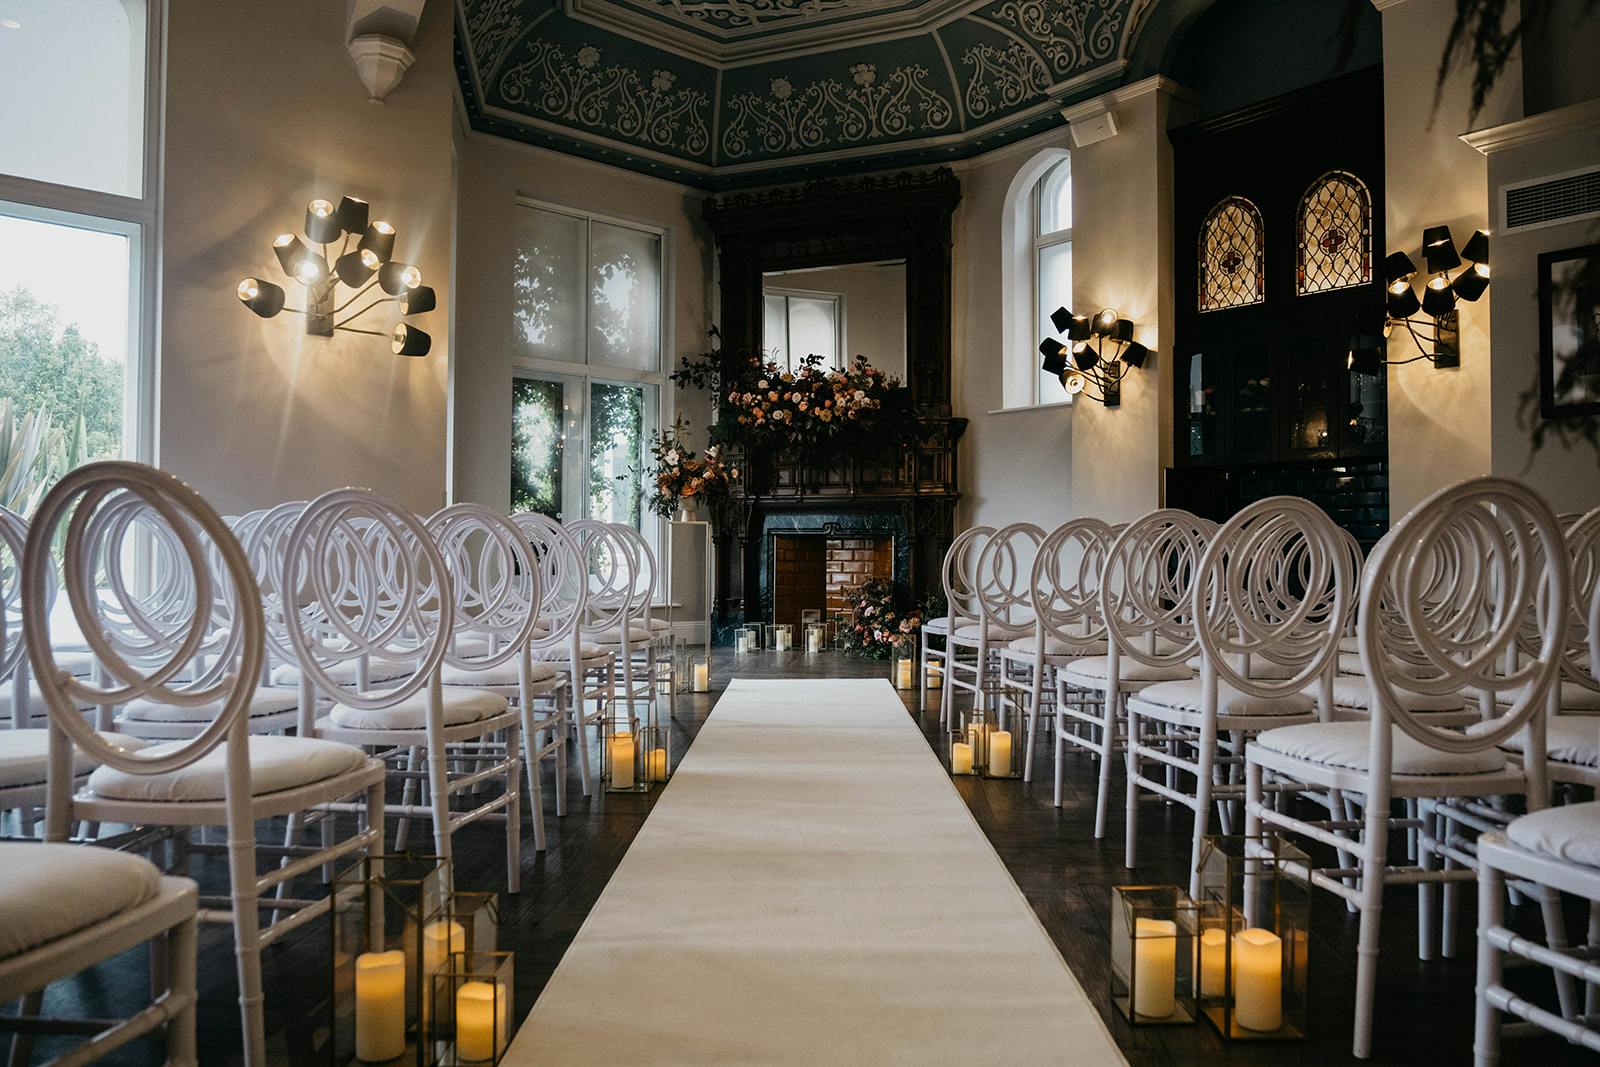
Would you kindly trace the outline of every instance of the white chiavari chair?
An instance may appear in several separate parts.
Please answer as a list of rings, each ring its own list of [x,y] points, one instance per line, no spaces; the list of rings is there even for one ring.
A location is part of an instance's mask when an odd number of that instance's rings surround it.
[[[964,531],[955,538],[945,556],[942,572],[942,584],[946,602],[946,613],[943,630],[935,635],[943,638],[943,647],[940,654],[943,685],[941,691],[941,723],[953,727],[957,722],[954,703],[956,686],[951,683],[957,672],[957,643],[952,639],[955,632],[963,627],[976,625],[981,613],[978,603],[978,583],[977,566],[984,547],[996,531],[992,526],[975,526]]]
[[[1006,723],[1009,705],[1000,698],[1001,653],[1011,641],[1027,637],[1033,629],[1031,580],[1037,551],[1046,534],[1038,525],[1024,522],[1001,527],[984,543],[975,570],[978,617],[974,622],[957,624],[946,640],[951,653],[946,684],[971,693],[975,705],[979,702],[997,713],[1000,729],[1015,729],[1025,751],[1031,752],[1034,739],[1027,720],[1017,729]],[[961,655],[970,648],[972,656],[970,665]]]
[[[614,682],[621,686],[613,695],[613,702],[624,706],[630,730],[638,730],[640,703],[649,715],[657,698],[652,673],[654,636],[647,622],[655,583],[654,558],[648,553],[641,553],[629,527],[597,520],[580,520],[566,525],[583,551],[589,590],[586,604],[587,616],[579,631],[582,639],[614,653]]]
[[[426,524],[447,564],[455,594],[454,629],[441,672],[443,684],[485,690],[511,700],[520,714],[524,764],[534,825],[536,851],[547,848],[541,767],[547,758],[556,765],[556,816],[565,814],[566,677],[554,664],[532,659],[532,643],[542,601],[540,565],[522,531],[508,518],[480,504],[458,503],[436,513]]]
[[[1474,878],[1475,852],[1453,833],[1436,834],[1424,818],[1415,865],[1391,865],[1388,846],[1391,830],[1408,822],[1392,818],[1391,800],[1417,799],[1451,820],[1481,824],[1497,815],[1489,801],[1522,795],[1530,812],[1547,807],[1549,792],[1544,757],[1545,703],[1559,672],[1570,591],[1570,570],[1559,526],[1546,504],[1526,487],[1504,479],[1482,478],[1436,492],[1400,521],[1375,548],[1363,573],[1357,628],[1363,671],[1372,689],[1370,720],[1291,726],[1263,732],[1247,749],[1246,833],[1289,832],[1356,856],[1355,867],[1305,871],[1313,884],[1356,903],[1360,914],[1353,1052],[1360,1059],[1371,1055],[1383,891],[1386,885],[1418,885],[1424,950],[1431,941],[1432,894],[1438,884]],[[1488,693],[1490,707],[1500,692],[1517,694],[1492,729],[1473,735],[1432,725],[1407,711],[1400,695],[1406,691]],[[1269,774],[1280,788],[1337,790],[1363,798],[1363,824],[1355,841],[1325,823],[1302,819],[1265,802]],[[1543,638],[1536,654],[1519,661],[1507,655],[1530,613]],[[1523,767],[1511,766],[1496,745],[1520,731],[1533,740]],[[1433,864],[1439,854],[1453,861],[1444,871]]]
[[[201,922],[232,923],[238,967],[239,997],[246,1063],[254,1067],[266,1064],[260,950],[327,912],[328,898],[262,900],[263,895],[321,867],[378,845],[384,800],[382,765],[352,746],[312,738],[250,735],[245,714],[262,667],[264,636],[258,589],[243,550],[213,510],[192,490],[168,474],[138,464],[108,461],[86,465],[66,474],[41,504],[30,530],[25,552],[25,631],[32,660],[51,713],[47,838],[61,842],[76,819],[175,830],[186,856],[193,827],[225,826],[230,889],[227,897],[201,897]],[[111,559],[132,557],[143,546],[122,541],[130,526],[93,520],[127,497],[137,497],[166,525],[186,558],[192,595],[187,628],[170,654],[158,661],[129,662],[105,635],[107,623],[126,616],[129,605],[112,603],[99,581]],[[128,753],[107,742],[75,711],[81,701],[116,706],[142,697],[169,704],[218,706],[218,714],[192,737]],[[259,875],[255,824],[364,794],[366,823],[330,846],[298,850],[288,864]],[[71,610],[107,681],[92,685],[57,668],[46,605],[55,576],[50,544],[64,527],[62,585]],[[228,666],[213,679],[193,674],[194,656],[206,643],[214,626],[213,597],[226,598],[232,625],[222,654]],[[69,766],[79,748],[101,765],[75,793]]]
[[[919,654],[918,711],[925,711],[930,667],[936,667],[940,673],[941,722],[948,721],[948,706],[944,702],[943,676],[947,674],[948,636],[965,602],[966,590],[971,583],[966,582],[963,567],[975,564],[977,550],[981,548],[981,541],[994,532],[991,527],[977,526],[964,531],[956,536],[947,550],[941,565],[941,580],[947,606],[945,615],[926,619],[919,630]],[[934,644],[935,639],[941,643],[937,648]]]

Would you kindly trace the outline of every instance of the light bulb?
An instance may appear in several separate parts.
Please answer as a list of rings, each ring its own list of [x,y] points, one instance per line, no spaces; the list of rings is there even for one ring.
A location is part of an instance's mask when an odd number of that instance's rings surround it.
[[[1472,264],[1472,270],[1481,277],[1486,279],[1490,277],[1490,267],[1488,263],[1484,262]]]
[[[299,261],[295,269],[295,274],[300,283],[308,285],[313,284],[321,278],[323,271],[323,266],[318,260],[307,255]]]
[[[1073,373],[1066,376],[1063,380],[1063,385],[1066,392],[1070,395],[1075,395],[1082,392],[1086,386],[1086,380],[1082,374]]]
[[[393,235],[395,231],[392,225],[382,220],[372,223],[372,227],[382,234],[387,235]]]
[[[369,249],[361,249],[359,252],[360,261],[364,267],[370,270],[375,270],[380,266],[382,261],[374,252]]]
[[[401,279],[404,285],[409,289],[413,289],[421,284],[422,276],[420,270],[414,266],[408,266],[401,274]]]
[[[1402,293],[1408,288],[1410,283],[1408,279],[1400,279],[1390,284],[1388,290],[1390,293],[1398,295]]]
[[[331,201],[324,199],[314,199],[308,203],[307,211],[319,217],[326,217],[334,214],[335,206]]]
[[[1112,309],[1104,309],[1100,314],[1101,322],[1108,325],[1116,321],[1116,312]]]
[[[273,240],[273,248],[282,248],[293,244],[297,239],[294,234],[285,232],[279,235]]]
[[[1429,289],[1440,290],[1447,288],[1449,284],[1449,280],[1443,273],[1433,276],[1427,283]]]

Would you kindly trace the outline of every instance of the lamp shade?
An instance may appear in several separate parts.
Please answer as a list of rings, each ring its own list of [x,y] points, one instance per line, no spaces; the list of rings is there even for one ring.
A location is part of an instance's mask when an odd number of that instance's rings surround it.
[[[1070,395],[1075,395],[1084,391],[1088,381],[1082,374],[1074,373],[1069,373],[1062,378],[1064,390]]]
[[[369,206],[366,201],[345,195],[340,201],[336,213],[337,222],[344,233],[355,235],[364,234],[368,226]]]
[[[1416,267],[1410,256],[1403,252],[1395,252],[1387,256],[1384,262],[1384,275],[1386,285],[1392,285],[1410,278],[1416,273]]]
[[[1387,294],[1387,308],[1389,317],[1398,320],[1408,319],[1420,309],[1421,304],[1413,288],[1409,285],[1405,285],[1398,292],[1391,288]]]
[[[1442,274],[1434,277],[1425,288],[1422,303],[1423,312],[1435,317],[1454,311],[1456,304],[1456,295],[1448,282]]]
[[[1475,263],[1455,278],[1451,285],[1452,290],[1458,298],[1471,302],[1478,300],[1489,286],[1488,264]]]
[[[425,356],[431,348],[431,337],[425,332],[409,324],[402,322],[396,326],[391,338],[391,349],[394,354],[408,356]]]
[[[1123,350],[1120,357],[1122,362],[1129,367],[1137,369],[1142,368],[1149,354],[1149,350],[1144,344],[1137,342],[1129,342]]]
[[[1357,336],[1351,338],[1351,348],[1348,355],[1347,366],[1350,373],[1376,375],[1380,373],[1383,363],[1381,350],[1368,344],[1371,338]]]
[[[309,202],[306,211],[304,232],[311,241],[320,244],[326,244],[338,239],[342,232],[335,205],[329,200],[318,198]]]
[[[1463,258],[1473,263],[1487,265],[1489,261],[1489,234],[1484,230],[1480,229],[1475,231],[1462,250],[1461,254]]]
[[[282,233],[273,241],[273,249],[283,271],[290,276],[295,276],[297,266],[303,257],[311,253],[299,237],[290,233]]]
[[[1100,360],[1099,353],[1086,342],[1079,342],[1072,347],[1072,361],[1079,370],[1087,371],[1099,364]]]
[[[1114,328],[1118,320],[1117,312],[1113,309],[1107,308],[1100,311],[1095,317],[1091,324],[1092,332],[1101,335],[1109,335]]]
[[[339,278],[348,286],[355,288],[365,284],[373,275],[380,263],[375,254],[368,250],[355,249],[342,255],[335,261],[334,269]]]
[[[385,221],[379,220],[373,222],[368,226],[357,247],[361,250],[371,251],[383,262],[387,262],[392,255],[395,238],[395,229]]]
[[[1054,375],[1059,375],[1067,368],[1067,347],[1054,339],[1046,339],[1039,344],[1039,351],[1044,358],[1040,368],[1047,373]]]
[[[1106,330],[1106,335],[1111,339],[1120,343],[1126,343],[1132,340],[1133,324],[1129,319],[1119,318]]]
[[[1423,236],[1423,255],[1430,273],[1436,273],[1452,269],[1460,265],[1461,261],[1456,251],[1451,233],[1448,226],[1441,225],[1425,228]]]
[[[1079,341],[1084,340],[1091,336],[1092,330],[1092,321],[1086,316],[1073,316],[1067,332],[1068,339],[1072,341]]]
[[[415,266],[394,261],[384,262],[378,272],[379,284],[390,295],[397,296],[406,290],[414,288],[421,284],[421,273]]]
[[[400,296],[399,301],[403,314],[408,315],[425,313],[435,309],[436,305],[436,294],[434,289],[429,286],[419,285],[408,290]]]
[[[281,311],[285,302],[285,291],[280,287],[272,283],[252,277],[247,277],[241,281],[237,289],[237,295],[241,302],[253,312],[263,318],[271,318]]]
[[[1073,315],[1067,307],[1059,307],[1049,315],[1053,326],[1057,333],[1064,334],[1069,333],[1073,320]]]

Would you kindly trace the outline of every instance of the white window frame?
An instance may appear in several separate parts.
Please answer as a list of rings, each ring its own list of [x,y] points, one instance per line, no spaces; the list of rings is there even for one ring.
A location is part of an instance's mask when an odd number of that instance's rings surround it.
[[[789,339],[789,333],[792,329],[788,300],[795,297],[830,302],[834,305],[835,358],[829,369],[840,369],[847,363],[847,299],[844,293],[785,287],[764,287],[762,292],[763,300],[768,296],[782,297],[785,301],[785,310],[784,367],[791,371],[795,369],[796,354]],[[763,337],[764,346],[767,339]]]
[[[1071,227],[1048,234],[1039,233],[1040,204],[1039,192],[1045,178],[1055,166],[1071,158],[1065,145],[1041,148],[1018,167],[1004,197],[1001,220],[1001,276],[1000,285],[1002,361],[1000,406],[991,410],[990,414],[1070,406],[1073,399],[1058,388],[1057,395],[1041,396],[1038,346],[1040,339],[1039,251],[1044,247],[1072,241]],[[1071,293],[1056,300],[1071,307]]]
[[[1043,232],[1043,188],[1048,177],[1056,168],[1065,165],[1070,168],[1069,157],[1063,157],[1052,162],[1037,178],[1030,193],[1032,242],[1030,268],[1031,266],[1033,322],[1037,324],[1048,312],[1044,306],[1045,296],[1041,290],[1041,256],[1045,250],[1064,245],[1068,246],[1068,263],[1071,270],[1073,230],[1071,226],[1049,232]],[[1033,359],[1035,372],[1031,378],[1031,406],[1045,406],[1070,402],[1070,398],[1063,389],[1059,398],[1041,395],[1041,373],[1037,370],[1038,358],[1035,353]],[[1071,179],[1069,174],[1069,193]]]
[[[577,444],[579,468],[586,478],[592,462],[589,402],[593,384],[655,385],[657,400],[655,412],[646,409],[643,430],[645,448],[662,427],[671,425],[675,409],[673,391],[669,387],[668,354],[672,349],[671,320],[668,310],[672,306],[671,229],[639,220],[588,211],[520,194],[515,206],[532,208],[583,220],[590,229],[596,223],[619,226],[654,235],[659,240],[660,272],[657,370],[644,371],[590,363],[532,357],[512,352],[513,378],[535,378],[556,376],[573,381],[583,390],[584,415]],[[641,517],[642,531],[656,549],[660,569],[665,521],[644,508]],[[588,251],[592,246],[586,231],[583,323],[581,331],[587,358],[588,335]],[[588,517],[589,499],[586,479],[578,497],[582,501],[581,517]],[[566,446],[571,453],[574,444],[569,438]],[[647,451],[640,460],[647,461]]]
[[[67,225],[125,237],[129,240],[128,364],[123,393],[123,457],[151,464],[158,463],[157,411],[162,202],[161,166],[165,91],[166,6],[164,0],[146,0],[145,97],[140,196],[132,197],[0,173],[0,214],[45,223]]]

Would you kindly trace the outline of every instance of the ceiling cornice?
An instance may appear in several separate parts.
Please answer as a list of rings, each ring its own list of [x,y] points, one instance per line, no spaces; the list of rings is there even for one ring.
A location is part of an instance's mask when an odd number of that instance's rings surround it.
[[[1538,114],[1481,130],[1461,134],[1460,139],[1486,156],[1500,151],[1533,145],[1558,137],[1594,130],[1600,131],[1600,98]]]

